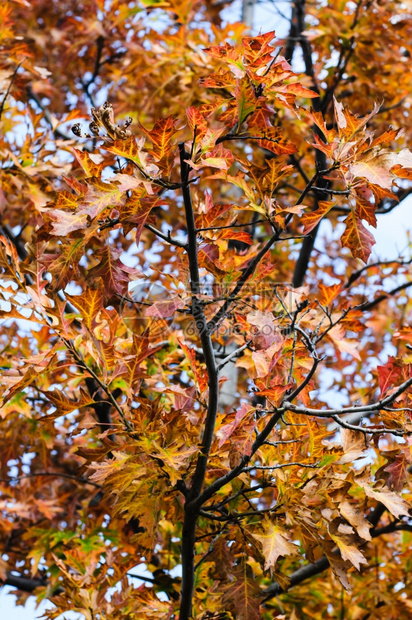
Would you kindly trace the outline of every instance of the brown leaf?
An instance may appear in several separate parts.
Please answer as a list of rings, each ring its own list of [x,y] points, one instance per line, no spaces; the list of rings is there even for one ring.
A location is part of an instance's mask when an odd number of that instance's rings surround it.
[[[352,503],[349,500],[345,499],[339,503],[339,511],[344,518],[354,527],[357,532],[359,536],[365,540],[371,540],[370,530],[372,525],[364,516],[362,512]]]
[[[234,611],[237,620],[261,620],[260,605],[264,594],[255,581],[252,568],[245,562],[244,561],[232,571],[235,578],[235,582],[228,586],[225,591],[222,600],[224,606],[229,605]]]

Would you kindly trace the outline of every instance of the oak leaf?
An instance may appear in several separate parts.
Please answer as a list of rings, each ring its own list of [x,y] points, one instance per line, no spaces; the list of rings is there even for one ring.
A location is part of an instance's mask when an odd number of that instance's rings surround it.
[[[280,556],[294,555],[298,554],[298,548],[288,540],[287,533],[280,525],[277,525],[269,519],[265,519],[261,525],[263,532],[259,533],[253,532],[253,537],[260,542],[262,549],[262,553],[265,560],[265,569],[273,568]]]

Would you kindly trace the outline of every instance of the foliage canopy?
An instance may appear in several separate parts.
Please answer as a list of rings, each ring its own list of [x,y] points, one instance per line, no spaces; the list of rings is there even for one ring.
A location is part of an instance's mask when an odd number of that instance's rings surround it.
[[[289,34],[280,42],[273,31],[251,36],[244,24],[221,21],[231,2],[164,0],[4,0],[0,5],[0,173],[1,455],[0,580],[10,585],[21,603],[32,593],[55,604],[45,614],[50,620],[71,609],[89,620],[336,618],[406,618],[411,616],[411,531],[412,305],[409,296],[410,252],[390,261],[372,259],[373,227],[411,193],[412,169],[410,106],[412,21],[410,1],[375,0],[292,1]]]

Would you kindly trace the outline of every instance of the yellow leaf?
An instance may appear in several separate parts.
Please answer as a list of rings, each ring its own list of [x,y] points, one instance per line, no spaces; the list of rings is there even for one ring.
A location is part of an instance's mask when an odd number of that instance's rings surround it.
[[[267,519],[262,523],[263,532],[260,534],[253,533],[253,537],[261,543],[262,549],[262,553],[265,559],[265,569],[274,567],[279,556],[294,555],[298,553],[298,549],[295,544],[293,544],[287,540],[287,533],[278,525],[276,525],[271,521]]]

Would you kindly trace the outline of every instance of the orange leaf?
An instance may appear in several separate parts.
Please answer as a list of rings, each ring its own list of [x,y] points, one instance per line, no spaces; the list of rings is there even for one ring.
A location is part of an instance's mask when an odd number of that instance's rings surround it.
[[[244,59],[249,67],[255,69],[266,66],[272,59],[272,53],[277,49],[269,44],[275,38],[275,31],[271,31],[254,37],[247,37],[242,39],[242,43],[244,48]]]
[[[352,254],[355,258],[359,258],[366,263],[372,251],[372,247],[376,242],[373,236],[363,225],[353,212],[345,219],[346,228],[341,238],[342,246],[347,247],[351,250]]]
[[[193,134],[196,127],[196,136],[197,140],[201,140],[205,135],[208,129],[208,125],[206,119],[196,106],[190,106],[186,111],[190,128]]]
[[[320,221],[332,208],[335,204],[334,202],[326,201],[319,201],[317,209],[311,212],[304,214],[300,220],[304,227],[304,234],[308,234],[317,226]]]
[[[138,145],[134,136],[130,136],[125,140],[115,140],[111,145],[105,145],[105,150],[110,152],[121,157],[128,159],[137,164],[141,167],[143,166],[141,159],[141,150]]]
[[[81,151],[75,148],[70,148],[71,151],[75,156],[85,173],[87,177],[100,177],[102,171],[105,166],[105,163],[96,163],[95,158],[98,161],[102,159],[101,155],[91,155],[86,151]]]
[[[86,327],[91,331],[95,325],[97,316],[100,311],[103,307],[103,286],[101,284],[94,288],[89,287],[85,292],[80,295],[72,295],[66,294],[67,297],[74,306],[77,307],[85,322]]]
[[[319,283],[319,294],[318,299],[321,304],[326,307],[330,305],[336,298],[340,293],[342,289],[342,285],[341,283],[328,286],[323,284],[324,283]]]
[[[316,92],[303,86],[301,83],[298,82],[296,83],[289,84],[284,87],[285,92],[291,93],[297,96],[308,98],[314,98],[319,97],[319,94]]]
[[[234,239],[240,241],[249,245],[251,245],[253,242],[251,237],[250,234],[244,231],[235,231],[228,229],[224,230],[220,233],[220,238],[225,239]]]
[[[139,122],[139,128],[149,139],[152,143],[152,148],[151,152],[156,160],[160,160],[168,154],[170,150],[174,148],[174,144],[172,144],[172,138],[177,132],[175,125],[175,121],[171,115],[169,117],[158,119],[151,130],[147,130]]]

